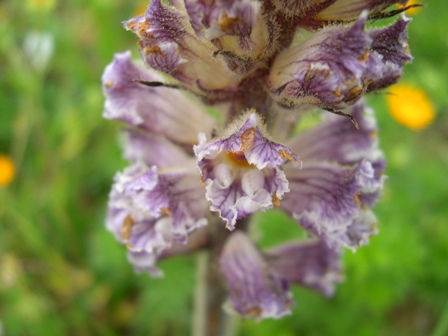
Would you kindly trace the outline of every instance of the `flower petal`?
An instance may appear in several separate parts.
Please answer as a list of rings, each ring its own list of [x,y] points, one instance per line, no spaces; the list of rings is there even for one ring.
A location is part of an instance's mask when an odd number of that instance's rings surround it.
[[[315,33],[308,39],[280,53],[272,66],[267,83],[272,98],[283,106],[293,108],[299,107],[303,108],[315,106],[326,109],[339,110],[353,104],[361,98],[365,90],[366,83],[364,82],[363,75],[366,70],[369,50],[372,40],[364,31],[364,27],[367,17],[367,12],[364,12],[352,27],[348,28],[342,27],[330,27]]]
[[[133,129],[130,129],[125,132],[125,148],[124,157],[132,163],[143,162],[148,166],[155,166],[162,168],[184,164],[190,159],[186,152],[163,137]]]
[[[302,226],[320,237],[332,246],[338,247],[347,243],[339,238],[345,233],[355,218],[359,216],[361,209],[361,202],[359,196],[365,193],[374,193],[382,189],[383,179],[376,179],[374,170],[370,161],[363,161],[354,167],[342,166],[323,162],[306,165],[301,171],[285,168],[285,172],[288,178],[291,190],[281,203],[282,208],[300,222]]]
[[[128,261],[132,264],[134,268],[137,273],[149,273],[153,277],[159,277],[163,276],[163,272],[156,267],[157,259],[156,254],[143,251],[139,252],[128,251],[127,257]]]
[[[200,135],[199,144],[194,149],[197,159],[197,163],[204,183],[206,187],[206,197],[212,203],[211,210],[217,211],[224,220],[228,229],[233,230],[236,220],[244,217],[251,213],[258,211],[263,211],[279,203],[284,194],[289,191],[287,181],[281,168],[286,161],[290,160],[300,165],[299,158],[288,148],[272,141],[265,137],[259,116],[253,112],[249,112],[233,124],[229,126],[223,137],[206,142],[205,135]]]
[[[383,154],[378,148],[377,125],[373,110],[365,107],[364,101],[362,101],[344,112],[351,114],[358,124],[359,128],[358,130],[346,118],[328,113],[323,114],[324,120],[320,125],[312,129],[302,133],[286,143],[291,150],[300,152],[304,162],[315,161],[323,161],[336,162],[342,165],[350,165],[357,164],[365,158],[375,163],[383,159]]]
[[[227,91],[233,93],[241,79],[239,75],[231,71],[222,56],[215,55],[218,50],[213,43],[196,35],[194,28],[190,22],[184,1],[173,1],[171,6],[164,5],[161,0],[153,0],[148,7],[145,15],[134,18],[124,22],[125,28],[134,32],[139,38],[140,51],[145,62],[155,69],[166,73],[181,82],[183,86],[200,95],[204,95],[204,91],[219,91],[219,95]],[[213,99],[211,92],[206,98]]]
[[[192,0],[186,0],[186,8],[190,18],[190,22],[196,34],[200,37],[211,41],[226,56],[233,54],[234,61],[238,58],[245,61],[252,59],[257,59],[268,46],[268,30],[264,18],[260,13],[261,3],[257,1],[244,0],[232,1],[199,2]]]
[[[351,248],[357,247],[356,239],[347,239],[350,230],[357,227],[357,221],[366,221],[365,212],[376,204],[382,190],[385,178],[383,174],[385,167],[385,159],[378,147],[376,122],[373,115],[373,111],[364,107],[364,103],[360,102],[348,111],[358,122],[359,130],[344,118],[326,113],[324,122],[317,127],[302,134],[291,140],[288,144],[293,150],[300,150],[306,163],[303,169],[299,171],[286,165],[284,169],[291,191],[280,204],[284,210],[298,220],[302,226],[319,236],[330,245],[336,247],[345,246]]]
[[[306,20],[306,18],[313,17],[320,11],[332,4],[336,0],[299,0],[301,1],[293,0],[273,0],[272,2],[276,10],[283,13],[288,17],[300,17],[301,19],[299,22]]]
[[[368,63],[373,64],[380,64],[380,66],[374,66],[370,65],[368,69],[372,69],[371,73],[364,74],[371,82],[367,88],[367,92],[382,89],[395,83],[402,77],[404,65],[411,62],[413,58],[410,54],[407,39],[407,27],[411,20],[402,14],[396,22],[385,28],[373,30],[369,32],[369,36],[373,39],[372,48],[372,52],[369,57]]]
[[[106,225],[119,241],[125,244],[130,251],[151,253],[157,256],[177,242],[186,243],[189,233],[207,224],[207,205],[202,188],[198,182],[199,177],[195,170],[186,168],[167,172],[159,172],[155,166],[149,169],[142,164],[137,163],[129,167],[121,174],[117,175],[110,195],[108,216]]]
[[[346,22],[355,20],[363,10],[369,10],[369,17],[374,16],[382,12],[389,7],[395,4],[405,5],[409,0],[360,0],[356,1],[350,0],[337,0],[331,5],[318,13],[318,15],[314,18],[317,20],[326,22],[326,23],[346,21]]]
[[[344,241],[343,245],[350,248],[354,250],[358,247],[364,246],[368,244],[371,237],[378,234],[377,221],[375,216],[372,211],[368,210],[362,210],[360,213],[352,222],[347,228],[347,230],[338,238],[343,241]]]
[[[293,304],[287,281],[283,279],[267,265],[260,253],[250,240],[244,233],[238,231],[231,234],[227,241],[221,254],[219,264],[221,272],[226,282],[230,295],[230,300],[235,310],[244,317],[259,319],[268,318],[279,318],[290,313],[290,308]]]
[[[192,232],[189,236],[188,242],[185,243],[174,241],[170,247],[164,249],[160,254],[155,251],[151,252],[144,251],[136,252],[128,249],[128,261],[133,265],[136,272],[139,273],[147,273],[153,277],[162,277],[164,272],[157,267],[157,263],[159,260],[178,255],[193,252],[205,246],[209,243],[209,232],[206,227],[202,227]]]
[[[260,2],[246,0],[230,1],[217,1],[213,3],[200,2],[192,0],[186,0],[185,5],[190,18],[190,22],[195,29],[196,34],[201,37],[205,37],[210,40],[216,39],[224,35],[229,36],[235,35],[241,38],[249,38],[259,12],[260,6]]]
[[[281,245],[267,251],[266,258],[270,266],[291,283],[300,284],[317,290],[328,296],[333,295],[335,288],[335,284],[343,281],[341,259],[341,251],[330,248],[325,242],[319,240],[314,241],[291,243]]]
[[[136,80],[150,81],[160,81],[161,77],[148,70],[140,69],[132,63],[129,52],[116,55],[113,62],[106,68],[102,78],[104,91],[106,98],[104,118],[123,121],[131,125],[152,133],[164,135],[169,139],[179,143],[194,144],[199,132],[209,132],[216,127],[216,121],[201,108],[199,102],[195,103],[182,92],[169,88],[152,88],[136,82]]]

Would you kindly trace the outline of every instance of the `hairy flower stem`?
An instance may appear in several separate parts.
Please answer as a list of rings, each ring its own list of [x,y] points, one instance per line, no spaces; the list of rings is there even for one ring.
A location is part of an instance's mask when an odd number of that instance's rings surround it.
[[[213,264],[214,258],[211,258],[211,251],[203,251],[198,254],[197,259],[197,279],[195,296],[193,325],[192,334],[196,336],[230,336],[234,335],[235,327],[235,323],[233,323],[233,317],[226,314],[222,308],[222,303],[227,296],[225,288],[223,287],[216,269],[216,265]]]
[[[260,69],[251,76],[247,78],[241,83],[238,97],[232,103],[229,116],[238,116],[243,111],[250,109],[254,109],[266,119],[268,116],[268,109],[272,104],[272,100],[264,88],[264,79],[268,74],[268,69]]]
[[[209,260],[208,265],[208,271],[206,277],[207,283],[206,294],[208,319],[206,329],[206,336],[222,336],[226,328],[227,316],[222,307],[223,302],[226,300],[227,294],[226,290],[223,285],[218,272],[216,265],[213,261],[214,258]]]
[[[192,332],[193,336],[232,336],[236,334],[237,328],[237,316],[227,314],[222,307],[227,297],[227,291],[223,284],[215,256],[220,253],[226,240],[230,233],[226,230],[220,230],[218,226],[214,226],[215,230],[210,230],[210,234],[212,238],[211,246],[207,250],[198,252],[197,257],[197,264],[196,275],[197,279],[195,291],[194,304],[194,310]],[[239,221],[236,228],[238,230],[247,231],[248,227],[248,219],[246,218]]]
[[[196,277],[197,278],[195,290],[194,303],[193,319],[192,328],[192,335],[202,336],[206,336],[207,316],[207,272],[209,260],[209,251],[202,251],[198,252],[196,262],[197,262]]]
[[[287,110],[277,105],[272,107],[271,116],[268,120],[269,122],[267,126],[271,136],[280,142],[283,142],[293,134],[294,128],[300,118],[301,114],[299,113],[291,113]]]

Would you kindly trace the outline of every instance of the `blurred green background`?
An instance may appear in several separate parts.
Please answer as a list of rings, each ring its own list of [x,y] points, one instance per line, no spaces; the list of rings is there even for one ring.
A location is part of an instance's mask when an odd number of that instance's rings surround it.
[[[114,174],[126,165],[121,156],[118,124],[102,119],[103,100],[100,78],[104,68],[112,59],[114,53],[130,49],[138,59],[135,37],[123,29],[120,22],[132,16],[147,3],[141,0],[2,0],[0,4],[0,153],[10,156],[16,165],[16,176],[10,184],[0,189],[0,335],[189,335],[195,270],[194,258],[184,257],[161,262],[167,277],[161,280],[142,275],[136,276],[126,260],[124,251],[103,227],[107,196]],[[415,14],[409,30],[411,51],[415,57],[414,63],[406,67],[403,82],[411,83],[427,93],[437,112],[436,121],[425,130],[416,132],[397,124],[389,115],[384,93],[369,97],[369,103],[376,109],[379,122],[381,143],[389,161],[384,197],[376,208],[380,232],[369,245],[354,253],[347,251],[344,257],[346,280],[331,300],[304,289],[294,289],[296,303],[292,316],[276,321],[240,322],[240,335],[448,335],[448,97],[446,93],[448,70],[448,21],[442,13],[446,8],[446,0],[430,0],[427,7]],[[36,36],[51,40],[54,48],[46,66],[33,49]],[[271,213],[264,220],[277,222],[281,232],[281,217]]]

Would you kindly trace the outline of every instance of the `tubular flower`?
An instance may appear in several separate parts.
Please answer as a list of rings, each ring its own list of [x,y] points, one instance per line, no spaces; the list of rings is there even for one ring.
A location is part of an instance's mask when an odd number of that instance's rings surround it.
[[[288,281],[277,272],[274,268],[269,266],[259,250],[253,244],[247,235],[238,231],[231,235],[225,245],[220,257],[219,264],[222,274],[228,285],[230,297],[232,305],[237,312],[246,317],[260,318],[271,317],[277,318],[290,313],[289,308],[292,304],[291,295],[289,288]]]
[[[378,148],[376,123],[371,110],[364,110],[364,103],[358,103],[348,112],[358,121],[359,129],[353,127],[343,119],[332,116],[327,116],[321,125],[290,140],[289,145],[291,149],[304,148],[302,157],[305,163],[303,169],[299,170],[289,166],[285,166],[285,174],[289,182],[290,192],[281,205],[284,210],[298,220],[305,229],[309,230],[332,246],[338,247],[345,246],[353,249],[367,243],[369,237],[376,234],[376,221],[373,214],[366,215],[379,197],[385,177],[383,173],[385,166],[385,161],[382,153]],[[334,144],[332,148],[329,144]]]
[[[213,250],[216,256],[214,272],[228,290],[230,310],[248,318],[279,318],[290,313],[293,302],[290,285],[297,284],[331,295],[343,278],[340,258],[343,248],[355,249],[366,244],[378,231],[372,208],[379,199],[384,182],[385,159],[378,146],[377,127],[373,111],[365,107],[363,97],[367,93],[383,89],[401,79],[404,65],[412,60],[408,49],[406,28],[410,21],[401,13],[407,9],[405,0],[365,0],[356,2],[344,0],[236,0],[152,0],[144,13],[123,23],[125,28],[136,35],[144,67],[133,62],[129,52],[117,54],[103,74],[103,88],[106,99],[103,117],[124,122],[124,155],[130,166],[116,175],[110,194],[106,226],[128,251],[128,259],[137,271],[157,276],[162,273],[157,264],[162,259],[203,249]],[[275,206],[296,220],[310,235],[309,241],[290,242],[264,250],[249,238],[248,226],[258,224],[251,220],[251,214],[267,211]],[[316,109],[322,110],[322,123],[299,134],[292,132],[304,113]],[[399,15],[396,21],[386,28],[367,30],[368,21]],[[402,5],[401,9],[391,9],[391,5]],[[211,117],[210,108],[220,118]]]
[[[206,143],[205,135],[201,133],[198,145],[194,147],[203,181],[206,187],[206,198],[212,203],[211,210],[218,211],[220,216],[225,222],[228,229],[233,230],[237,220],[257,211],[262,211],[277,205],[285,193],[289,191],[288,183],[281,168],[286,161],[291,160],[300,165],[298,157],[288,148],[272,141],[265,137],[263,127],[256,112],[249,112],[229,126],[222,138]]]

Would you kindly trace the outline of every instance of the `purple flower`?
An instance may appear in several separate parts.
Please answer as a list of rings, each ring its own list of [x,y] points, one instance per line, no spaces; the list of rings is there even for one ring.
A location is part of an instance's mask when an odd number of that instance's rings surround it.
[[[328,296],[333,294],[336,284],[343,280],[340,256],[340,250],[334,250],[322,241],[316,240],[305,242],[296,242],[279,245],[265,251],[261,251],[253,244],[248,236],[240,231],[236,231],[228,239],[220,256],[219,263],[220,269],[229,290],[230,302],[233,309],[243,316],[258,319],[269,317],[274,318],[279,318],[290,313],[290,309],[294,304],[289,288],[291,283],[297,284],[318,290]]]
[[[293,304],[292,297],[287,280],[279,275],[274,268],[270,268],[264,258],[251,241],[244,233],[237,231],[231,235],[225,245],[220,257],[219,263],[220,269],[228,287],[230,294],[230,300],[233,307],[238,313],[245,317],[249,317],[258,319],[270,317],[273,318],[279,318],[290,313],[289,309]]]
[[[299,158],[288,148],[272,141],[264,136],[265,131],[258,115],[254,112],[248,112],[229,126],[220,139],[213,139],[207,143],[204,133],[200,135],[199,144],[194,148],[203,182],[206,188],[206,198],[212,203],[211,210],[218,211],[220,216],[225,222],[228,229],[233,230],[237,220],[257,211],[263,211],[274,206],[278,206],[284,194],[289,191],[288,183],[281,168],[286,161],[293,161],[300,166]]]
[[[316,128],[290,140],[289,147],[295,150],[304,149],[302,157],[304,161],[304,167],[299,171],[291,167],[285,167],[285,173],[290,185],[290,192],[281,204],[282,209],[299,221],[302,226],[334,247],[345,246],[353,249],[367,243],[369,237],[377,233],[375,222],[371,220],[366,225],[364,218],[366,209],[372,207],[376,202],[382,189],[384,180],[384,158],[378,147],[378,143],[375,135],[377,130],[371,110],[365,110],[362,102],[352,108],[351,113],[359,124],[359,130],[340,118],[331,116]],[[348,239],[361,229],[362,238]],[[332,149],[328,143],[334,144]]]
[[[328,27],[312,35],[307,39],[287,49],[278,55],[270,71],[267,83],[273,99],[280,105],[290,108],[303,110],[317,107],[329,110],[341,110],[357,102],[365,92],[381,89],[396,82],[401,77],[404,64],[409,63],[412,59],[406,51],[406,35],[405,28],[408,22],[404,17],[388,28],[365,32],[365,24],[369,13],[365,10],[356,22],[350,27]]]
[[[216,122],[206,114],[199,104],[195,104],[193,99],[178,91],[167,88],[151,88],[138,83],[137,80],[150,81],[159,81],[163,79],[156,73],[147,69],[142,69],[133,64],[130,58],[130,52],[115,55],[114,61],[105,69],[103,76],[103,88],[106,98],[104,117],[108,119],[119,120],[152,134],[160,134],[175,142],[190,144],[196,143],[198,131],[210,131],[216,126]]]
[[[125,28],[134,32],[139,38],[140,51],[145,62],[153,68],[166,73],[178,80],[187,88],[196,94],[203,95],[205,90],[212,91],[231,90],[236,87],[240,79],[239,75],[231,71],[222,57],[217,57],[214,53],[219,50],[209,41],[198,36],[191,25],[188,14],[183,1],[173,1],[173,6],[166,6],[159,0],[155,0],[150,3],[145,14],[124,22]]]
[[[190,233],[207,224],[207,208],[202,189],[196,182],[197,178],[192,169],[185,168],[160,174],[154,165],[150,170],[143,164],[136,163],[117,175],[110,194],[108,217],[106,225],[119,241],[125,245],[131,253],[130,259],[139,255],[149,255],[151,259],[156,260],[158,256],[176,242],[186,243]]]
[[[368,92],[382,89],[397,82],[402,77],[403,73],[402,69],[404,65],[411,62],[413,58],[410,54],[407,39],[407,33],[406,28],[411,20],[402,15],[396,22],[388,27],[370,31],[369,34],[373,41],[371,46],[372,50],[368,60],[369,68],[372,72],[376,70],[376,75],[369,76],[374,80],[367,87]]]
[[[341,260],[340,261],[341,251],[338,249],[332,249],[324,242],[320,240],[312,240],[305,242],[300,242],[288,243],[272,248],[266,252],[266,257],[269,266],[288,281],[288,282],[298,284],[315,289],[328,296],[332,295],[335,290],[335,285],[343,280]]]
[[[297,23],[302,27],[309,29],[317,29],[329,24],[334,24],[353,21],[357,19],[360,13],[364,10],[369,10],[369,18],[374,18],[389,17],[405,10],[386,11],[391,5],[398,4],[405,5],[409,0],[360,0],[356,1],[346,0],[304,0],[300,1],[290,0],[272,0],[273,4],[278,11],[290,17],[301,20]]]
[[[404,65],[412,61],[408,48],[406,28],[410,21],[403,15],[386,28],[368,30],[365,25],[371,20],[395,16],[406,9],[390,9],[393,4],[406,4],[405,0],[235,0],[152,0],[143,15],[125,21],[123,26],[137,36],[140,54],[148,70],[133,63],[129,52],[117,54],[103,74],[103,88],[106,98],[104,118],[124,122],[124,155],[130,165],[116,176],[110,193],[106,225],[118,241],[126,247],[129,261],[137,271],[160,277],[159,260],[206,249],[212,257],[209,278],[220,279],[227,289],[231,310],[247,318],[279,318],[290,313],[293,303],[290,285],[297,284],[331,295],[343,277],[341,258],[343,248],[355,249],[368,243],[370,238],[378,232],[377,221],[372,209],[380,197],[384,182],[385,158],[378,145],[378,130],[373,112],[364,106],[365,93],[383,89],[400,79]],[[263,251],[250,236],[249,227],[258,225],[251,214],[267,211],[275,206],[296,220],[309,234],[309,240],[288,242]],[[296,126],[305,111],[322,109],[322,123],[296,135]]]

